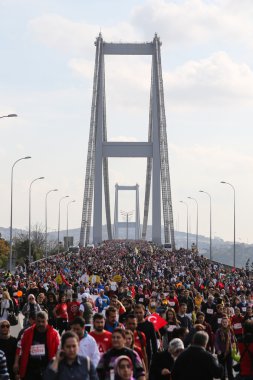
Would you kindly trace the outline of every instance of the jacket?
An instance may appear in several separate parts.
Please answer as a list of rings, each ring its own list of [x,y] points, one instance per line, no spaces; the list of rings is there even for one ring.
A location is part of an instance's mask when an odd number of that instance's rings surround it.
[[[241,358],[240,361],[240,375],[243,376],[253,376],[253,335],[251,334],[247,334],[238,341],[238,349],[240,353]]]
[[[29,328],[25,330],[23,335],[21,339],[21,356],[19,373],[21,378],[25,377],[29,358],[31,345],[33,340],[34,332],[36,325],[34,325]],[[46,341],[48,352],[48,359],[50,360],[56,355],[58,348],[60,344],[60,337],[58,333],[52,326],[48,325],[47,327],[46,336]]]
[[[175,362],[172,372],[172,380],[213,380],[213,378],[221,378],[223,374],[223,367],[217,361],[212,354],[206,351],[203,347],[193,345],[188,347],[185,351],[181,353]]]

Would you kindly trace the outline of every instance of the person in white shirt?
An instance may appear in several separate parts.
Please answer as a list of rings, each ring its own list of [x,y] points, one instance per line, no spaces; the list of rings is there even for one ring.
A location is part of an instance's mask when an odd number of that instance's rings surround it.
[[[100,355],[97,344],[94,338],[88,334],[85,330],[85,320],[81,317],[77,317],[72,321],[71,326],[71,331],[75,332],[78,335],[79,339],[79,350],[78,354],[81,356],[87,357],[88,356],[91,360],[94,366],[96,367],[100,359]]]

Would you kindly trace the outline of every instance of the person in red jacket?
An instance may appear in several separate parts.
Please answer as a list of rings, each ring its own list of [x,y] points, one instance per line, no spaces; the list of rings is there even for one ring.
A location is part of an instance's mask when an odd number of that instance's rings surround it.
[[[232,316],[231,321],[231,326],[233,329],[235,336],[237,339],[242,336],[243,332],[244,317],[242,315],[239,307],[235,307],[235,315]]]
[[[21,348],[19,352],[20,357],[19,364],[15,366],[14,370],[17,379],[19,377],[23,380],[43,380],[43,374],[48,364],[56,354],[60,344],[60,337],[57,331],[53,327],[48,324],[48,317],[46,312],[41,311],[36,314],[36,323],[25,331],[21,339]]]
[[[238,349],[240,353],[240,379],[253,379],[253,369],[252,365],[253,361],[253,321],[246,321],[244,325],[244,334],[242,338],[238,340]]]
[[[170,290],[169,295],[167,297],[169,307],[174,309],[176,313],[178,312],[179,308],[179,302],[177,296],[175,294],[174,290]]]

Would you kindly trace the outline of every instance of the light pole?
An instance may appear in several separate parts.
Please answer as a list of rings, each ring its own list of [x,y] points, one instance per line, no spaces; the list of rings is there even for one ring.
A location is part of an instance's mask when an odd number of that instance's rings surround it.
[[[212,260],[212,201],[211,196],[208,192],[201,190],[198,191],[205,194],[209,197],[210,205],[210,260]]]
[[[73,200],[67,203],[67,251],[69,248],[68,233],[68,213],[69,213],[68,209],[70,204],[75,202],[77,201]]]
[[[188,204],[186,202],[182,201],[179,202],[182,203],[186,206],[187,214],[187,224],[186,222],[187,228],[187,252],[189,248],[188,230],[188,223],[189,225],[188,220]]]
[[[57,189],[51,189],[53,190],[49,190],[46,194],[45,199],[45,256],[47,259],[47,234],[48,236],[47,231],[47,200],[48,196],[51,192],[55,192],[59,190]]]
[[[25,156],[27,157],[23,157],[15,161],[12,166],[11,173],[11,199],[10,216],[10,251],[9,266],[10,272],[12,269],[12,241],[13,217],[13,174],[14,168],[17,163],[22,160],[28,159],[32,158],[29,156]]]
[[[0,116],[0,118],[15,117],[19,116],[16,114],[15,114],[10,114],[6,115]]]
[[[126,218],[126,240],[128,240],[128,230],[129,216],[132,216],[133,212],[133,210],[128,212],[124,211],[121,210],[121,215],[125,216]]]
[[[193,200],[196,204],[196,248],[198,252],[198,203],[196,199],[192,197],[186,197],[189,199]]]
[[[44,179],[46,177],[39,177],[35,179],[30,183],[29,190],[29,233],[28,237],[29,243],[29,250],[28,257],[30,263],[31,257],[31,194],[32,184],[37,181],[40,180]]]
[[[235,207],[235,189],[233,185],[232,184],[225,181],[221,181],[220,183],[229,185],[233,190],[234,199],[233,200],[233,208],[234,214],[233,218],[234,230],[234,234],[233,251],[233,265],[235,269],[236,259],[236,224]]]
[[[58,219],[58,231],[57,246],[57,248],[58,246],[57,251],[59,255],[59,243],[60,227],[60,212],[61,204],[62,200],[69,197],[69,195],[67,195],[62,197],[61,197],[59,201]]]

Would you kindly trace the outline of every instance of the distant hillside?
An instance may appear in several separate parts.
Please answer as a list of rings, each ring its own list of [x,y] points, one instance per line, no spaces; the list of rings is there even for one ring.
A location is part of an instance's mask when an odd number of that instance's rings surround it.
[[[225,264],[232,265],[233,261],[233,242],[229,242],[215,236],[212,242],[212,246],[213,260],[224,263]],[[236,266],[245,266],[246,261],[250,258],[250,262],[253,262],[253,244],[236,243]],[[209,257],[209,237],[199,235],[199,250],[205,257]],[[176,248],[178,249],[181,247],[186,248],[186,233],[177,231],[175,233]],[[79,244],[80,228],[70,229],[68,235],[73,236],[75,245]],[[9,228],[0,227],[0,233],[2,237],[8,240],[9,238]],[[57,240],[57,231],[48,233],[48,240]],[[189,247],[191,247],[191,243],[195,243],[195,234],[189,234]],[[126,232],[124,229],[120,229],[119,234],[122,239],[126,239]],[[147,233],[147,240],[151,240],[151,226],[148,226]],[[129,228],[129,239],[134,239],[134,230]],[[107,233],[106,226],[103,226],[103,239],[107,239]],[[13,237],[23,231],[25,230],[13,229]],[[66,236],[66,230],[62,230],[60,233],[60,239],[63,240],[63,236]],[[92,227],[91,229],[91,237],[92,235]]]

